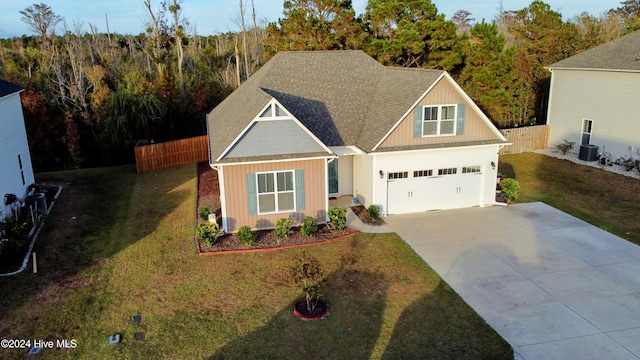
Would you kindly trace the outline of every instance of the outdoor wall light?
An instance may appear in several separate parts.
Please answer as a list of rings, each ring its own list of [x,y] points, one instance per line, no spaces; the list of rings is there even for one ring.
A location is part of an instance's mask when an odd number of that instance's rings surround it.
[[[492,161],[491,164],[493,170],[494,168],[495,170],[496,166],[495,162]]]
[[[384,177],[384,172],[381,170],[379,171],[380,179],[383,179]]]

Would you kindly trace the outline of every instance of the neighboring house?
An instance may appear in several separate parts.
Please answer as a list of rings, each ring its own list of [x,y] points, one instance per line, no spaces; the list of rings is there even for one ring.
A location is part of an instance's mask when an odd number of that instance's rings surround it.
[[[493,205],[495,201],[495,187],[499,149],[509,143],[446,71],[387,67],[360,51],[280,52],[207,115],[211,167],[218,171],[219,178],[223,229],[231,233],[245,224],[255,229],[273,228],[278,218],[289,217],[297,224],[306,216],[313,216],[321,223],[326,222],[330,196],[355,196],[364,206],[379,205],[383,215],[419,212],[432,210]]]
[[[23,89],[19,86],[0,79],[0,197],[0,221],[12,214],[12,207],[17,203],[12,199],[22,200],[27,194],[28,186],[34,183],[34,177],[26,132],[20,96]]]
[[[565,140],[575,142],[575,153],[580,149],[580,145],[587,144],[597,145],[600,153],[607,152],[611,154],[614,160],[622,156],[640,157],[640,124],[638,120],[640,112],[640,31],[635,32],[548,66],[551,73],[551,86],[547,122],[550,129],[549,143],[553,145],[561,144]]]

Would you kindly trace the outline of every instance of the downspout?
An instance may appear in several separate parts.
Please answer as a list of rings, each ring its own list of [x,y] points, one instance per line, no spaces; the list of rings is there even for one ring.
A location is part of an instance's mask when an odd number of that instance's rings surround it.
[[[222,225],[222,229],[221,229],[223,233],[227,233],[228,229],[226,205],[225,189],[224,176],[223,167],[218,165],[214,165],[210,164],[211,168],[215,170],[218,174],[218,178],[220,193],[221,211]]]

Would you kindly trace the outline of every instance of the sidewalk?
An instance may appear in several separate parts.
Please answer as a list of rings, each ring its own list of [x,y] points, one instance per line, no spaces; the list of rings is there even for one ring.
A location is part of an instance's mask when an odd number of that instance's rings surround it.
[[[363,223],[350,208],[351,204],[351,196],[342,196],[337,198],[329,200],[330,206],[339,206],[347,208],[347,226],[354,229],[367,233],[386,233],[393,232],[390,227],[386,224],[379,226],[368,225]]]

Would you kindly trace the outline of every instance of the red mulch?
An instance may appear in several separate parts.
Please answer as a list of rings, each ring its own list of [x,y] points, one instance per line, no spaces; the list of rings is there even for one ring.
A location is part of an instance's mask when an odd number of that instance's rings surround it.
[[[354,229],[347,228],[343,231],[339,231],[332,229],[325,225],[320,224],[318,232],[315,236],[309,237],[303,235],[299,232],[299,228],[292,228],[288,238],[283,240],[278,244],[273,230],[263,230],[257,231],[257,238],[256,243],[252,246],[248,246],[241,244],[235,234],[227,234],[219,237],[214,245],[210,247],[202,243],[196,238],[200,252],[221,252],[237,250],[258,249],[262,249],[303,245],[329,241],[347,235],[357,233]],[[213,170],[206,162],[198,163],[198,192],[197,205],[195,211],[195,218],[196,224],[203,221],[198,218],[197,209],[204,205],[209,205],[216,214],[219,225],[221,216],[220,193],[217,171]]]
[[[364,206],[360,205],[356,206],[352,206],[350,207],[351,209],[358,217],[364,224],[376,226],[380,226],[385,224],[384,220],[381,218],[374,219],[370,219],[367,215],[367,210]]]

